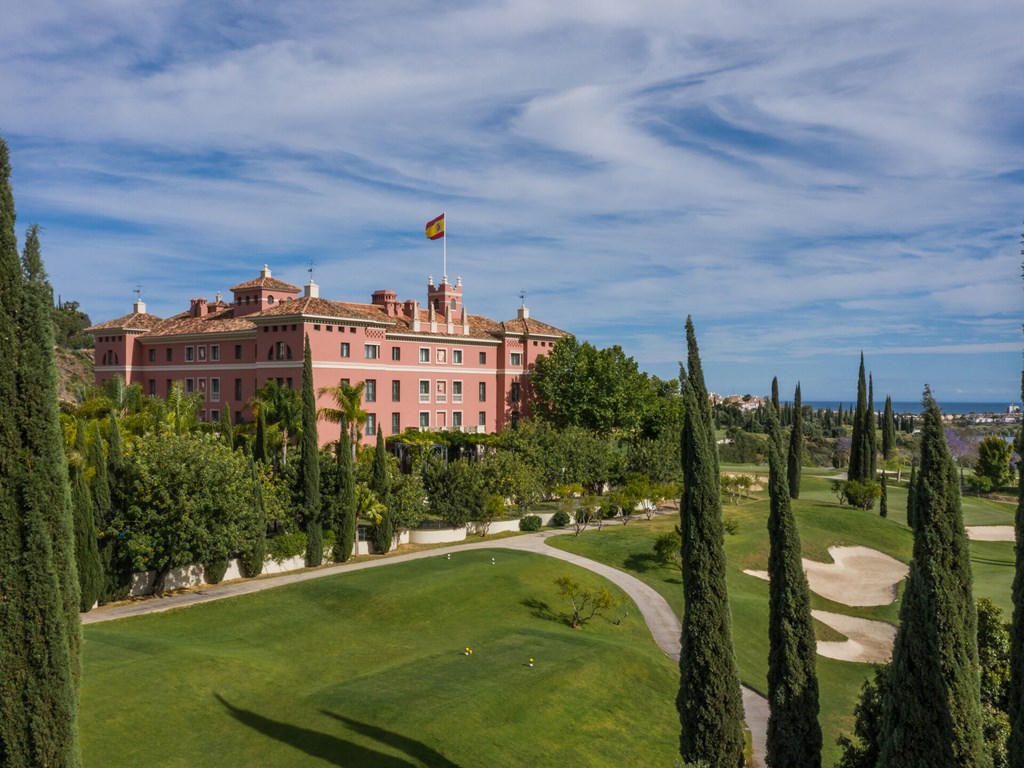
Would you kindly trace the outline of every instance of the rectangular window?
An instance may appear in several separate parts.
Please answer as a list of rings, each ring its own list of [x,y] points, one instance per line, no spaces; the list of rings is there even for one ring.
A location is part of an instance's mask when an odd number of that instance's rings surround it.
[[[365,379],[364,398],[364,402],[376,402],[376,379]]]
[[[210,357],[211,361],[220,361],[220,349],[219,345],[211,345],[210,350]]]
[[[463,398],[463,381],[452,381],[452,403],[461,403]]]
[[[173,348],[169,347],[166,350],[166,360],[169,362],[173,361]]]
[[[236,360],[240,360],[242,357],[242,344],[236,344],[234,348],[234,355]]]
[[[479,355],[479,364],[481,365],[485,365],[487,360],[487,356],[486,352],[480,352]]]
[[[391,434],[397,434],[401,432],[400,425],[400,413],[393,412],[391,416]]]
[[[478,424],[481,428],[486,426],[486,412],[481,410],[478,414]]]
[[[429,429],[430,423],[429,412],[419,412],[419,426],[421,430]]]
[[[366,435],[373,435],[377,432],[376,418],[375,414],[367,414],[366,421]]]
[[[391,394],[393,402],[400,402],[401,389],[399,380],[393,380],[391,387]]]
[[[210,378],[210,387],[211,401],[215,402],[219,402],[220,398],[220,378]]]
[[[350,357],[350,343],[340,343],[340,355],[342,358],[346,358]]]
[[[430,382],[427,380],[419,380],[419,402],[424,403],[430,403]]]
[[[378,359],[380,347],[376,344],[365,344],[364,349],[365,359]]]
[[[514,352],[510,354],[510,362],[512,366],[522,366],[522,354],[520,353]]]
[[[237,424],[241,424],[242,422],[242,412],[240,411],[235,411],[234,418],[234,423]]]
[[[210,421],[215,423],[219,423],[220,419],[220,411],[215,409],[210,409]]]
[[[149,362],[156,362],[156,351],[155,347],[148,350],[148,358]]]
[[[463,365],[463,350],[457,349],[453,351],[452,356],[452,360],[453,364],[458,365]]]
[[[399,361],[401,358],[401,348],[397,346],[393,346],[391,352],[391,359],[394,361]]]
[[[457,429],[461,429],[462,425],[462,412],[458,411],[454,411],[452,414],[452,426]]]
[[[286,381],[286,388],[289,390],[293,389],[293,379],[292,377],[288,377]]]
[[[166,379],[166,393],[169,395],[172,389],[172,385],[173,383],[171,379]]]
[[[198,346],[198,357],[199,361],[205,361],[207,356],[207,350],[205,346]]]
[[[243,399],[242,392],[242,379],[236,378],[234,381],[234,398],[236,401],[240,401]]]
[[[195,391],[195,384],[194,379],[188,377],[185,381],[185,389],[186,393],[191,393]]]
[[[419,363],[430,363],[430,352],[429,348],[419,348]]]
[[[192,362],[194,359],[194,347],[190,346],[186,346],[185,349],[185,358],[184,358],[186,362]]]
[[[511,382],[510,401],[514,403],[518,403],[520,399],[520,382]]]
[[[480,382],[478,386],[478,398],[480,402],[486,402],[486,382]]]
[[[150,379],[148,386],[150,396],[156,396],[156,379]]]

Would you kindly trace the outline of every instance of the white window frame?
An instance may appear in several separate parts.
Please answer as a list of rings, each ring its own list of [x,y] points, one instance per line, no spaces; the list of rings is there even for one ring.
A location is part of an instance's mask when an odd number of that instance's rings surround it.
[[[350,342],[341,342],[340,345],[339,354],[341,358],[349,358],[351,353],[350,346]]]
[[[452,352],[452,365],[463,365],[463,349],[454,349]]]
[[[195,348],[192,346],[186,346],[184,349],[184,354],[185,362],[193,362],[195,358]]]
[[[516,367],[522,367],[522,352],[510,352],[510,365]]]
[[[364,382],[364,402],[377,402],[377,379],[366,379]]]
[[[430,403],[430,380],[419,380],[418,390],[419,400],[420,403]]]
[[[216,377],[212,377],[210,380],[210,396],[211,402],[220,402],[220,379]]]
[[[364,357],[368,360],[376,360],[380,358],[380,345],[367,343],[368,344],[364,344]]]
[[[210,345],[210,361],[220,361],[220,345]]]
[[[375,435],[377,430],[376,417],[375,413],[368,413],[366,419],[366,435]]]
[[[452,383],[451,395],[452,393],[452,403],[463,403],[463,382],[460,380],[454,380]]]
[[[424,412],[419,412],[419,428],[422,430],[430,428],[430,414],[428,410]]]
[[[419,362],[429,364],[430,360],[430,349],[427,347],[419,347]]]

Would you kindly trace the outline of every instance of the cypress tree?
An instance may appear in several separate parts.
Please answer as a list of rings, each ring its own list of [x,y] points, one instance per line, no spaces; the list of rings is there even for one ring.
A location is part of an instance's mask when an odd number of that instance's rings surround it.
[[[681,506],[682,564],[684,591],[680,661],[680,686],[676,702],[681,724],[680,753],[685,762],[705,761],[716,768],[743,765],[742,699],[732,642],[730,613],[727,593],[718,460],[710,405],[702,371],[692,320],[689,316],[686,322],[688,351],[687,374],[684,387],[685,414],[681,440],[684,489]]]
[[[780,410],[779,387],[777,377],[773,377],[771,388],[771,402],[778,416]]]
[[[253,449],[253,459],[267,464],[269,460],[269,454],[267,441],[265,416],[262,406],[258,411],[255,439]]]
[[[306,558],[306,565],[311,567],[321,565],[323,557],[323,538],[321,512],[319,448],[317,427],[316,402],[313,385],[312,358],[308,334],[305,336],[302,399],[302,453],[298,470],[298,484],[302,502],[303,518],[307,537]]]
[[[869,374],[868,398],[866,415],[865,420],[865,430],[868,440],[868,480],[874,482],[877,474],[877,433],[876,428],[877,418],[875,414],[873,403],[873,376]]]
[[[88,455],[88,462],[95,469],[91,488],[94,513],[103,526],[108,524],[110,520],[112,509],[111,491],[108,470],[108,462],[104,450],[104,442],[102,438],[98,423],[94,423],[93,438]]]
[[[802,566],[800,539],[791,506],[788,485],[782,457],[782,439],[780,425],[773,409],[769,409],[768,425],[770,438],[768,447],[770,512],[768,521],[769,543],[769,640],[768,697],[770,708],[767,735],[767,763],[770,768],[821,768],[822,734],[818,721],[819,695],[815,669],[816,643],[810,609],[809,587]]]
[[[1024,768],[1024,465],[1018,465],[1018,502],[1015,515],[1015,572],[1012,588],[1013,609],[1010,642],[1010,680],[1008,688],[1008,711],[1010,722],[1010,735],[1008,747],[1009,760],[1011,768]],[[1024,457],[1024,423],[1022,423],[1016,448],[1017,454]],[[1024,400],[1024,372],[1022,372],[1021,393]]]
[[[896,445],[896,431],[894,414],[892,406],[891,396],[887,396],[885,402],[883,417],[882,442],[882,455],[885,460],[890,460],[894,456]]]
[[[863,354],[861,353],[857,392],[857,400],[855,414],[853,420],[853,429],[847,478],[852,481],[865,482],[870,479],[870,447],[868,431],[865,427],[868,415],[867,404],[867,387]]]
[[[917,471],[916,464],[912,464],[910,479],[908,484],[907,505],[907,510],[906,514],[907,524],[911,529],[915,529],[915,517],[917,477]]]
[[[355,494],[355,482],[348,426],[346,422],[342,421],[337,449],[338,485],[338,503],[335,509],[336,518],[331,522],[336,535],[333,556],[334,562],[345,562],[352,556],[356,533]]]
[[[75,555],[80,591],[80,611],[88,612],[98,600],[103,586],[103,575],[98,548],[92,497],[85,476],[85,454],[86,450],[85,425],[79,420],[76,425],[76,454],[69,467],[71,482],[71,495],[75,536]]]
[[[920,471],[917,476],[913,557],[900,611],[900,624],[894,646],[891,668],[891,694],[885,700],[882,747],[879,764],[888,768],[919,767],[971,768],[992,765],[983,741],[977,639],[977,622],[967,541],[964,531],[957,474],[944,437],[941,414],[929,388],[925,389]]]
[[[798,383],[795,390],[792,426],[787,456],[787,482],[790,499],[799,499],[803,450],[801,385]]]
[[[243,574],[247,577],[254,577],[261,574],[265,563],[267,549],[266,542],[267,516],[262,484],[257,470],[255,461],[251,461],[250,466],[253,489],[254,517],[252,527],[247,536],[239,558],[239,563]]]
[[[888,516],[887,495],[887,483],[886,474],[883,470],[880,480],[880,500],[879,513],[881,517],[885,518]]]
[[[389,500],[389,489],[386,446],[381,428],[378,424],[375,449],[369,484],[370,489],[374,491],[385,508],[380,523],[374,528],[374,542],[380,552],[385,553],[389,551],[393,542],[393,526],[388,508]]]
[[[23,258],[19,261],[15,231],[15,214],[7,144],[0,139],[0,359],[5,360],[0,375],[0,485],[0,763],[6,767],[80,765],[77,736],[79,649],[79,587],[75,564],[73,527],[68,469],[58,411],[56,366],[53,357],[52,294],[42,263],[36,226],[29,229]]]

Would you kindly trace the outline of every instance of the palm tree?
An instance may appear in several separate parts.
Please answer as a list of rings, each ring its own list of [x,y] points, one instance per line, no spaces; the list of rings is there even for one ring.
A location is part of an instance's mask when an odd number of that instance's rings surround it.
[[[266,424],[276,424],[282,433],[282,464],[287,464],[287,449],[290,437],[301,432],[302,403],[300,391],[286,388],[278,384],[276,380],[270,379],[247,401],[246,405],[257,419],[262,411]]]
[[[364,380],[353,386],[343,380],[336,386],[329,386],[321,387],[318,391],[318,395],[329,395],[338,407],[334,408],[325,407],[318,409],[317,417],[334,424],[340,424],[349,428],[353,461],[356,455],[356,448],[362,438],[361,428],[366,422],[368,413],[362,409],[361,400],[365,385]]]
[[[174,381],[166,397],[167,418],[173,424],[176,434],[180,435],[184,432],[193,430],[197,422],[197,414],[205,399],[203,393],[199,392],[185,393],[182,381]]]

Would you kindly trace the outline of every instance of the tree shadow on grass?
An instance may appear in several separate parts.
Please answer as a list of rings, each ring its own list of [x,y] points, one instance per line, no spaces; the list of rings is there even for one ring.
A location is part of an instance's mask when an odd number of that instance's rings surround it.
[[[546,602],[531,598],[521,601],[524,606],[530,609],[532,615],[536,618],[563,623],[568,623],[566,617],[553,611],[551,607]]]
[[[362,768],[369,766],[376,768],[460,768],[435,751],[419,742],[383,729],[361,723],[329,713],[325,713],[345,723],[354,730],[402,751],[420,762],[413,762],[381,752],[332,735],[274,720],[231,704],[218,694],[213,694],[236,720],[266,736],[293,747],[309,755],[343,768]]]
[[[634,553],[627,556],[623,562],[624,567],[632,572],[645,573],[651,571],[660,569],[662,565],[661,561],[652,553]]]
[[[392,747],[419,761],[428,768],[459,768],[459,767],[432,748],[419,741],[385,729],[321,709],[322,714],[342,722],[352,730],[365,736]]]

